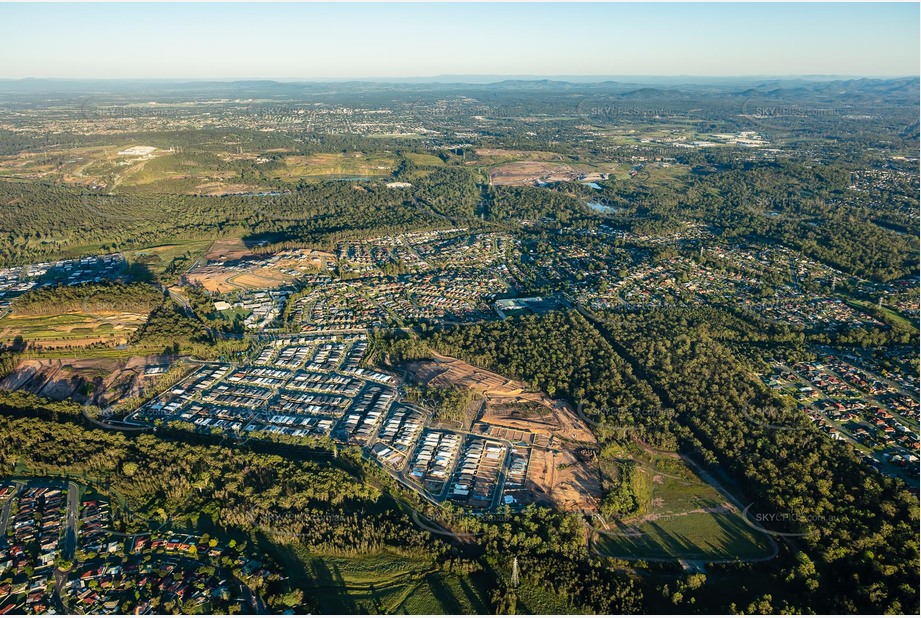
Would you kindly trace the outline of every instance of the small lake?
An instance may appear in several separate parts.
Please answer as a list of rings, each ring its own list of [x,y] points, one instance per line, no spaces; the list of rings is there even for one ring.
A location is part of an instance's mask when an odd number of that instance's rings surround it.
[[[597,202],[588,202],[587,205],[588,207],[597,212],[604,214],[612,214],[616,212],[616,208]]]
[[[602,190],[603,187],[598,184],[594,182],[585,182],[587,183],[583,183],[583,184],[592,188],[596,190]]]

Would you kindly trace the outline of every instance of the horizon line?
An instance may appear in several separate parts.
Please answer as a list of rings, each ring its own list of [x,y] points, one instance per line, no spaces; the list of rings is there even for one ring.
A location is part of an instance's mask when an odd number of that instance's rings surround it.
[[[369,76],[351,77],[270,77],[248,76],[222,77],[60,77],[52,76],[6,77],[0,76],[0,81],[103,81],[107,82],[126,81],[156,81],[189,82],[195,81],[218,82],[258,81],[271,82],[315,82],[334,81],[389,82],[411,80],[439,80],[459,78],[473,78],[500,79],[512,81],[538,80],[589,79],[603,80],[648,78],[667,79],[898,79],[921,78],[920,74],[823,74],[819,73],[799,74],[748,74],[726,75],[680,74],[558,74],[552,75],[530,74],[500,74],[459,73],[453,74],[370,77]]]

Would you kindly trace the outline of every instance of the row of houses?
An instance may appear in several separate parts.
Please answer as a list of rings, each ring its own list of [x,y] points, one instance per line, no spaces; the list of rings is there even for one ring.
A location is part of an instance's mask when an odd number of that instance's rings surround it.
[[[452,432],[429,430],[424,433],[409,474],[414,479],[431,490],[440,492],[443,485],[448,479],[451,473],[462,442],[461,436]]]
[[[506,446],[499,442],[477,437],[469,437],[466,442],[458,464],[455,470],[448,496],[451,500],[468,507],[480,509],[489,508],[492,504],[498,481],[501,468],[504,463],[506,454]]]
[[[352,407],[343,417],[336,429],[337,433],[345,440],[365,445],[372,438],[396,396],[396,392],[391,389],[375,385],[367,387],[360,399],[356,400]]]
[[[58,488],[26,486],[17,492],[7,485],[7,502],[0,505],[8,505],[12,514],[6,530],[0,532],[0,576],[12,575],[11,581],[0,586],[0,605],[0,613],[45,613],[50,606],[49,582],[53,575],[55,561],[59,551],[64,525],[66,491]]]
[[[426,420],[426,415],[420,411],[404,405],[393,406],[377,437],[378,442],[384,449],[378,449],[379,454],[383,450],[383,454],[378,456],[387,462],[393,469],[401,469],[409,454],[413,450],[422,431]]]

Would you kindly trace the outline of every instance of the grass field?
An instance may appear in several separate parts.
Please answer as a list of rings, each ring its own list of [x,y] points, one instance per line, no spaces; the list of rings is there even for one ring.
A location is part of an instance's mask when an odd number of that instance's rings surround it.
[[[421,166],[444,166],[442,159],[437,156],[425,153],[406,153],[404,157],[416,165]]]
[[[459,576],[439,572],[431,561],[404,557],[393,553],[383,552],[355,557],[336,557],[313,555],[301,549],[275,545],[272,549],[291,575],[294,585],[303,587],[308,597],[316,600],[321,613],[332,614],[377,613],[429,613],[433,614],[478,613],[489,613],[488,598],[488,583],[482,574]]]
[[[119,312],[94,314],[78,313],[66,313],[49,316],[23,316],[9,315],[0,320],[0,342],[8,343],[21,336],[25,340],[42,347],[55,347],[81,345],[89,345],[95,343],[124,343],[147,319],[146,315]]]
[[[886,320],[895,325],[899,325],[903,328],[911,332],[918,332],[918,328],[917,323],[898,312],[887,307],[878,305],[868,301],[856,299],[848,299],[846,302],[854,308],[867,314],[873,316],[874,312],[883,315]]]
[[[130,264],[144,264],[153,275],[159,275],[169,266],[173,259],[189,253],[192,259],[189,265],[206,251],[213,242],[209,240],[181,240],[174,243],[126,252],[126,258]]]
[[[124,143],[36,153],[28,153],[0,158],[0,177],[31,179],[54,179],[71,184],[88,186],[93,185],[112,191],[119,187],[154,187],[162,190],[168,189],[174,192],[193,192],[196,185],[209,180],[219,180],[223,174],[233,175],[233,171],[219,170],[222,162],[216,155],[208,153],[180,154],[171,153],[167,150],[157,150],[148,156],[118,154],[137,143]]]
[[[305,177],[368,177],[385,176],[391,174],[396,164],[395,158],[376,154],[369,155],[359,152],[349,153],[324,153],[307,156],[290,156],[285,158],[286,168],[275,172],[282,180],[292,180]]]
[[[597,547],[601,553],[609,556],[641,559],[744,560],[763,558],[771,555],[771,548],[764,536],[748,527],[738,513],[722,512],[718,513],[690,513],[679,516],[644,522],[635,527],[640,533],[636,536],[616,536],[598,535]]]
[[[425,577],[415,588],[410,590],[405,599],[393,609],[394,613],[405,614],[491,614],[487,591],[489,584],[484,574],[475,574],[468,576],[461,576],[450,574],[434,573]]]
[[[596,547],[602,553],[610,556],[655,559],[693,559],[698,560],[757,559],[771,555],[773,548],[768,537],[756,531],[747,525],[738,509],[716,490],[701,479],[681,459],[650,453],[622,452],[623,460],[629,459],[638,463],[637,473],[647,475],[650,495],[646,514],[610,523],[607,531],[596,533]]]
[[[218,195],[267,191],[276,188],[268,177],[289,181],[304,178],[332,178],[377,177],[390,175],[398,161],[391,155],[356,152],[323,153],[307,156],[291,155],[284,160],[285,167],[266,172],[266,178],[241,181],[238,159],[252,159],[256,154],[240,156],[230,152],[208,151],[173,152],[168,149],[158,149],[147,155],[119,154],[137,143],[129,143],[7,156],[0,156],[0,179],[55,180],[75,185],[91,186],[108,192],[197,194]],[[409,155],[418,165],[441,166],[444,162],[429,153]]]
[[[672,165],[669,167],[662,167],[648,166],[639,171],[633,178],[633,182],[646,186],[652,185],[659,186],[666,186],[684,183],[690,171],[689,167],[682,165]]]
[[[518,597],[517,612],[521,614],[548,614],[553,615],[578,614],[585,613],[578,608],[573,606],[566,600],[553,592],[534,588],[528,585],[522,585],[516,590]]]

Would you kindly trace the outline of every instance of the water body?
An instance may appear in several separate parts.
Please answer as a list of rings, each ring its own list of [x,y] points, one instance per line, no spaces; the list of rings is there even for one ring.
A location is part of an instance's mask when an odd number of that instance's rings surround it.
[[[594,182],[586,182],[588,183],[583,183],[583,184],[592,188],[596,190],[602,190],[602,186]]]
[[[599,202],[588,202],[587,205],[588,207],[597,212],[604,214],[612,214],[616,212],[616,209],[610,206],[603,204]]]

